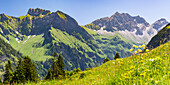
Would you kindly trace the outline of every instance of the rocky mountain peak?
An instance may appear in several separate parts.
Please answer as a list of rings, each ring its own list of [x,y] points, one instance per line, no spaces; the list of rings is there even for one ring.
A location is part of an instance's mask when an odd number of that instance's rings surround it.
[[[169,23],[165,18],[162,18],[156,21],[152,24],[152,27],[158,31],[160,30],[166,25]],[[163,27],[162,27],[162,26],[163,26]]]
[[[34,9],[31,8],[29,9],[27,14],[28,14],[32,16],[39,16],[40,14],[45,15],[51,12],[48,10],[46,10],[38,8]]]
[[[6,14],[2,13],[4,14],[0,14],[0,20],[1,22],[9,19],[9,18]]]

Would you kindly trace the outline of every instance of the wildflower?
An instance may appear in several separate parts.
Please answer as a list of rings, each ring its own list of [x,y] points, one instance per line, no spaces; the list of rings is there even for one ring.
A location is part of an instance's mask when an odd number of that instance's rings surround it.
[[[135,51],[135,54],[137,54],[137,51]]]
[[[133,45],[133,47],[136,47],[136,45]]]
[[[144,66],[144,62],[143,64],[140,65]]]
[[[135,66],[131,66],[130,69],[133,69],[134,67]]]
[[[153,59],[149,59],[150,62],[151,60],[151,62],[155,60]]]
[[[138,49],[138,52],[142,52],[142,50]]]
[[[167,54],[164,55],[167,56]]]
[[[145,45],[143,43],[142,47],[145,48]]]
[[[120,62],[120,64],[123,64],[123,62]]]
[[[143,62],[143,60],[138,61],[141,62]]]
[[[156,85],[158,82],[160,82],[155,80]]]
[[[134,49],[130,49],[130,52],[134,51],[132,50]]]
[[[147,50],[146,48],[146,52],[149,52],[148,48]]]
[[[115,64],[115,62],[112,63]]]
[[[139,45],[139,49],[140,48],[143,46]]]
[[[144,73],[139,74],[142,76],[144,76]]]
[[[125,78],[130,78],[127,76],[125,76]]]
[[[137,58],[138,60],[140,56],[137,56]]]
[[[153,78],[150,79],[151,81],[155,79]]]
[[[144,70],[147,71],[151,71],[148,69]]]
[[[137,48],[138,48],[138,46],[134,47]]]

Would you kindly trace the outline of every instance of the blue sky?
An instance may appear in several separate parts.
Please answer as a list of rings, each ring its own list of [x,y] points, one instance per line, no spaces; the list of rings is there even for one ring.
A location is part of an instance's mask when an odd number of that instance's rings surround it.
[[[161,18],[166,18],[169,22],[170,18],[170,0],[0,0],[0,14],[4,13],[11,16],[16,16],[16,17],[24,15],[26,15],[27,12],[29,8],[40,8],[49,10],[53,12],[57,11],[58,10],[62,11],[77,20],[77,21],[80,25],[84,25],[90,23],[95,20],[104,17],[109,17],[118,11],[118,12],[123,13],[128,13],[133,16],[137,16],[138,15],[144,17],[150,24],[157,20]]]

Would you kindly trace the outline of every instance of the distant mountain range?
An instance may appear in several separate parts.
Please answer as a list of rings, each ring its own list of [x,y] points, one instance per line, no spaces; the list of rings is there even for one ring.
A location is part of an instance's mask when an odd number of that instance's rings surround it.
[[[139,16],[132,16],[127,13],[122,13],[116,12],[115,14],[110,17],[106,17],[99,19],[96,20],[89,24],[85,25],[87,27],[91,29],[95,30],[100,34],[106,34],[110,32],[116,32],[128,39],[138,43],[150,42],[148,41],[160,30],[167,24],[169,23],[166,19],[162,18],[158,20],[154,23],[150,25],[145,19]]]

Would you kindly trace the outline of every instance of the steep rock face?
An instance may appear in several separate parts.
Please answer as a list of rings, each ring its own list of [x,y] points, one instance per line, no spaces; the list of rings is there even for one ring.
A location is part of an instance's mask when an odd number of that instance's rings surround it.
[[[134,17],[133,17],[126,13],[122,13],[122,14],[118,12],[115,13],[115,14],[110,17],[108,17],[102,18],[92,22],[93,24],[98,26],[100,27],[104,27],[104,30],[110,31],[114,32],[112,31],[124,31],[126,30],[131,31],[135,31],[136,29],[136,34],[139,35],[143,35],[142,31],[145,30],[146,27],[149,26],[149,22],[148,24],[143,18],[138,16]]]
[[[78,67],[85,71],[85,68],[92,67],[102,62],[102,61],[105,56],[96,43],[93,38],[85,29],[78,25],[78,24],[75,19],[74,19],[68,15],[60,11],[54,12],[51,13],[50,11],[37,8],[38,9],[29,9],[28,14],[25,16],[17,17],[17,18],[9,16],[8,20],[6,19],[2,19],[5,21],[1,22],[0,21],[1,33],[2,37],[8,41],[14,47],[25,55],[25,54],[29,55],[32,59],[36,61],[36,59],[42,60],[42,58],[38,58],[36,57],[48,56],[52,55],[54,51],[55,52],[60,53],[61,51],[64,58],[65,65],[65,69],[70,70],[71,70]],[[41,39],[38,41],[34,38]],[[36,52],[38,52],[38,56]]]
[[[169,41],[170,41],[170,24],[167,25],[154,36],[148,44],[147,47],[151,49],[158,47],[160,44],[163,44]]]
[[[161,28],[162,28],[169,23],[166,19],[162,18],[158,20],[152,24],[152,27],[157,30],[157,32],[161,30]]]

